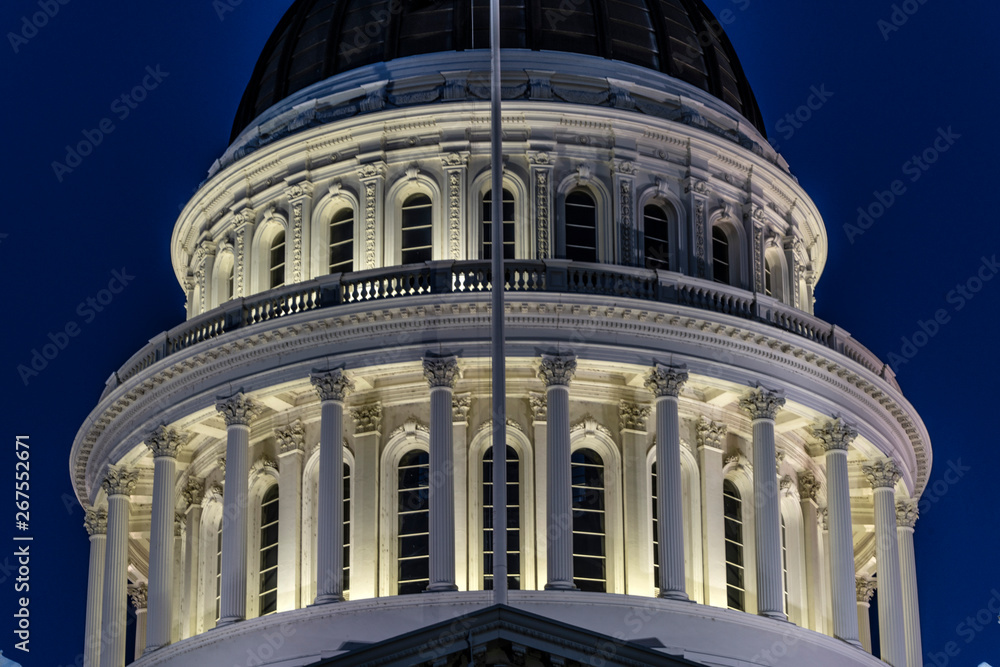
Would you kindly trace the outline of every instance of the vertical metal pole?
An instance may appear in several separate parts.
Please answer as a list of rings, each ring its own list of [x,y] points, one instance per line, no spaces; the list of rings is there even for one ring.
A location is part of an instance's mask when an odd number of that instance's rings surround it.
[[[501,112],[500,23],[500,0],[490,0],[491,96],[491,127],[492,225],[492,393],[493,413],[492,436],[493,466],[493,573],[494,603],[507,605],[508,601],[507,556],[506,396],[505,391],[504,289],[505,285],[503,233],[502,125]]]

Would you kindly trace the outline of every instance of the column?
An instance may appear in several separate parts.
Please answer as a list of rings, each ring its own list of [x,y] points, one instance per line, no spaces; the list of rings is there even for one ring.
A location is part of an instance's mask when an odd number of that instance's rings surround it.
[[[857,619],[854,551],[847,455],[848,446],[857,436],[857,430],[837,418],[813,430],[813,434],[822,442],[825,452],[830,550],[829,568],[831,585],[833,636],[859,647]]]
[[[183,493],[188,506],[186,517],[185,563],[184,592],[181,611],[182,622],[181,631],[182,638],[197,635],[197,603],[199,571],[201,519],[204,493],[204,481],[196,477],[189,477]]]
[[[382,411],[379,402],[352,409],[354,425],[355,468],[351,473],[356,481],[354,487],[356,498],[351,498],[354,512],[350,595],[352,600],[377,597],[378,591],[379,537],[378,531],[380,506],[379,491],[379,444],[381,432]]]
[[[301,546],[302,524],[301,512],[302,504],[302,473],[304,454],[304,430],[299,419],[285,427],[274,431],[279,450],[278,480],[279,488],[279,551],[277,612],[301,608]]]
[[[918,517],[917,502],[901,500],[896,503],[897,535],[900,559],[904,626],[907,662],[907,667],[922,667],[922,648],[918,602],[913,535],[915,523]]]
[[[865,577],[857,577],[856,582],[857,612],[859,631],[859,638],[862,646],[867,653],[872,653],[872,646],[870,620],[870,601],[875,590],[876,582]]]
[[[807,607],[807,620],[808,628],[822,633],[824,618],[822,612],[824,595],[821,577],[824,575],[821,564],[822,560],[820,549],[820,533],[818,523],[818,510],[817,495],[819,488],[819,483],[812,472],[804,471],[798,474],[798,481],[803,530],[806,590],[809,603]]]
[[[152,513],[151,519],[149,553],[150,557],[149,568],[147,633],[146,650],[152,651],[172,643],[172,633],[174,594],[174,514],[177,453],[182,443],[182,436],[174,429],[161,425],[146,437],[145,444],[153,454],[154,472]]]
[[[147,634],[148,622],[147,611],[148,589],[146,584],[141,584],[129,588],[129,595],[135,610],[136,622],[136,626],[134,650],[134,659],[137,660],[142,656],[148,644],[147,639]]]
[[[100,639],[101,627],[101,613],[106,541],[107,519],[107,511],[103,509],[91,510],[86,511],[85,526],[90,536],[90,549],[85,632],[84,667],[99,667],[101,643]]]
[[[317,536],[317,593],[314,604],[343,601],[343,458],[343,412],[344,400],[354,385],[340,369],[327,373],[311,375],[311,382],[319,395],[321,403],[319,478],[318,490],[319,494]]]
[[[547,421],[547,577],[546,590],[574,590],[572,549],[573,529],[570,444],[569,398],[569,384],[576,370],[576,356],[571,354],[543,355],[538,375],[546,385]]]
[[[457,519],[455,529],[456,555],[456,584],[459,590],[469,590],[469,521],[464,518],[469,516],[468,505],[468,415],[472,402],[471,393],[454,397],[452,405],[453,433],[453,467],[455,515]],[[530,570],[522,568],[522,588],[531,589],[528,579]],[[526,541],[522,541],[522,559],[528,553]]]
[[[186,579],[184,575],[184,538],[183,534],[185,523],[185,514],[177,511],[174,516],[173,532],[174,536],[173,559],[173,575],[171,583],[171,643],[179,641],[181,637],[182,616],[181,611]]]
[[[650,596],[655,587],[653,564],[649,557],[649,546],[652,542],[652,520],[647,477],[649,470],[647,464],[647,420],[651,407],[622,400],[619,405],[620,434],[623,457],[623,493],[624,515],[629,518],[624,524],[626,594]]]
[[[216,407],[227,424],[227,439],[223,504],[223,524],[221,578],[221,613],[217,628],[243,620],[246,616],[247,586],[247,521],[250,423],[263,410],[241,392],[229,398],[219,402]]]
[[[546,578],[547,542],[545,538],[547,527],[547,485],[542,481],[548,479],[547,468],[548,464],[547,431],[547,407],[545,394],[529,392],[528,400],[531,417],[534,452],[534,460],[535,500],[534,504],[535,520],[535,556],[536,586]]]
[[[901,471],[892,459],[880,459],[861,467],[874,491],[875,526],[876,540],[876,562],[879,596],[879,630],[881,650],[881,659],[894,667],[905,667],[907,663],[899,551],[897,537],[895,497],[895,485],[901,476]]]
[[[784,405],[785,399],[777,392],[758,387],[739,400],[740,407],[748,413],[752,421],[753,445],[753,474],[755,522],[756,564],[758,615],[785,621],[783,586],[778,485],[775,467],[776,454],[775,449],[774,424],[777,411]]]
[[[127,580],[129,533],[130,495],[136,486],[137,472],[124,466],[110,465],[102,485],[108,497],[107,530],[101,618],[101,638],[100,667],[123,667],[125,663]]]
[[[657,489],[659,570],[659,597],[677,600],[688,600],[685,578],[682,481],[680,455],[680,424],[678,410],[678,399],[681,388],[688,378],[686,367],[673,367],[656,364],[647,377],[645,386],[655,396],[656,427]]]
[[[723,493],[723,467],[724,441],[727,431],[726,425],[701,417],[696,428],[700,475],[705,588],[705,600],[708,605],[724,608],[728,607],[725,547]]]
[[[448,356],[428,356],[423,359],[424,375],[430,385],[430,437],[429,470],[430,477],[429,500],[429,561],[430,579],[427,592],[457,591],[455,582],[455,527],[454,506],[452,401],[454,386],[460,374],[456,355]]]

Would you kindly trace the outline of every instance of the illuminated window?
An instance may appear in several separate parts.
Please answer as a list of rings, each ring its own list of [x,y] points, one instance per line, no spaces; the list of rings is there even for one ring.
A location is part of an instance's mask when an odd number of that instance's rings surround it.
[[[398,523],[398,595],[423,592],[429,582],[429,454],[419,450],[413,450],[404,455],[398,464],[398,501],[397,505]]]
[[[567,195],[565,202],[565,237],[566,259],[583,262],[597,262],[598,258],[597,249],[597,209],[593,197],[587,192],[580,190],[576,190]]]
[[[270,251],[270,288],[276,288],[284,285],[285,277],[285,233],[282,231],[276,235],[271,244]]]
[[[765,260],[764,265],[764,292],[766,296],[774,296],[773,292],[772,275],[772,262],[768,260]]]
[[[401,212],[401,264],[421,263],[432,259],[432,201],[426,194],[413,194],[404,201]]]
[[[353,271],[353,247],[354,213],[352,208],[344,208],[337,211],[331,219],[329,226],[329,273],[348,272]]]
[[[735,485],[730,480],[724,480],[723,490],[724,498],[724,524],[727,588],[727,604],[729,608],[741,611],[745,611],[745,575],[744,570],[742,504],[741,496]]]
[[[503,247],[505,259],[515,259],[515,205],[514,196],[504,188],[503,193],[502,208],[503,230]],[[492,189],[484,195],[482,204],[483,218],[482,234],[483,244],[483,259],[492,259]]]
[[[520,590],[520,486],[518,453],[509,445],[506,449],[507,493],[507,550],[508,584],[509,590]],[[483,456],[483,568],[484,577],[483,586],[484,590],[493,590],[494,549],[493,544],[494,529],[493,520],[493,450],[491,446]]]
[[[268,490],[261,501],[260,524],[259,615],[263,616],[277,612],[278,560],[278,487],[275,483]]]
[[[343,586],[344,596],[348,597],[350,585],[350,559],[351,531],[350,494],[351,472],[348,464],[344,462],[343,467]]]
[[[666,212],[659,206],[651,204],[644,207],[644,255],[646,268],[666,270],[670,270],[669,257],[670,253],[669,236],[669,220]]]
[[[603,592],[607,590],[606,543],[604,464],[601,456],[591,449],[581,449],[574,452],[571,457],[573,524],[573,563],[574,583],[580,590]]]
[[[724,230],[717,226],[712,228],[713,268],[713,278],[715,282],[730,284],[730,244],[729,239]]]
[[[215,596],[215,620],[217,624],[220,619],[221,615],[221,567],[222,559],[223,521],[221,517],[220,518],[217,532],[216,557]]]
[[[660,577],[659,562],[658,539],[659,535],[658,530],[658,508],[657,465],[655,461],[652,464],[651,480],[652,478],[652,491],[651,495],[652,507],[653,562],[654,582],[654,586],[658,591],[660,588]]]

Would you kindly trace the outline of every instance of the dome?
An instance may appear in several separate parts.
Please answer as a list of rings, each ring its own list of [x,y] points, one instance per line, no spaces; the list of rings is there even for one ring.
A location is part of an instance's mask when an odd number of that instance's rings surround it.
[[[233,141],[260,113],[294,93],[327,78],[366,65],[422,54],[488,48],[488,1],[470,3],[447,0],[296,0],[270,37],[256,65],[238,109],[232,132]],[[691,84],[731,106],[766,136],[765,128],[756,100],[731,43],[709,9],[699,0],[584,0],[570,6],[563,0],[501,0],[503,49],[547,50],[601,57],[649,68]]]

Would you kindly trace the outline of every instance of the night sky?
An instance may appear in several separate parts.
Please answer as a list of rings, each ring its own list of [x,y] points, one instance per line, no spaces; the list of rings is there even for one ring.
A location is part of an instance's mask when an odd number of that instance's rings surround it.
[[[7,0],[0,9],[5,130],[3,149],[4,216],[0,223],[0,269],[13,301],[4,309],[2,354],[3,426],[7,516],[0,538],[0,640],[0,650],[27,667],[75,665],[82,650],[88,542],[67,469],[72,438],[98,400],[107,377],[152,337],[184,320],[184,297],[169,264],[168,243],[177,214],[227,144],[232,119],[259,52],[290,0],[269,3],[232,0],[113,2]],[[998,458],[991,420],[999,408],[988,378],[1000,373],[991,340],[999,326],[1000,280],[977,281],[999,271],[1000,230],[994,208],[1000,125],[995,118],[1000,59],[994,52],[1000,7],[984,1],[907,0],[902,2],[846,0],[834,3],[749,0],[707,0],[734,42],[767,122],[768,132],[824,216],[830,239],[829,259],[817,292],[817,315],[851,333],[895,369],[906,396],[923,416],[934,448],[934,468],[915,533],[924,652],[927,666],[1000,664],[1000,625],[974,621],[1000,589],[994,491]],[[30,535],[30,655],[14,649],[16,598],[14,476],[15,435],[30,436],[30,527],[19,535]],[[36,376],[18,373],[51,338],[64,345]],[[92,154],[67,162],[66,147],[88,137],[96,144]],[[53,14],[39,29],[23,25],[42,5]],[[103,292],[117,271],[127,284],[117,293]],[[145,82],[142,101],[120,97]],[[858,223],[859,207],[873,215]]]

